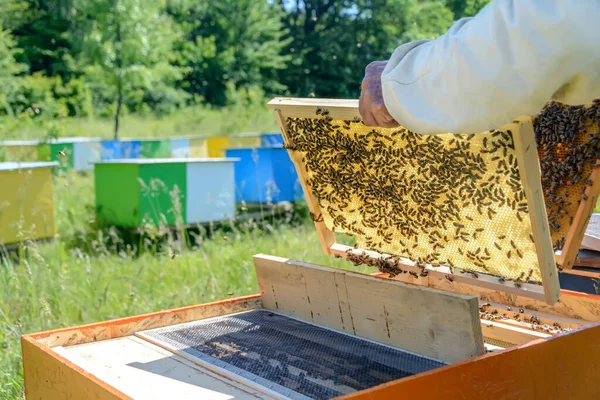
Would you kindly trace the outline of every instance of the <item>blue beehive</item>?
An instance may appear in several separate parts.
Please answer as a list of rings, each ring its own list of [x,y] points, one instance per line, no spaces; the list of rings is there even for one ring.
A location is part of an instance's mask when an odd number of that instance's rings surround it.
[[[284,145],[282,134],[278,132],[271,132],[269,133],[263,133],[261,136],[261,146],[264,147],[280,147]]]
[[[141,142],[138,140],[105,140],[101,142],[101,159],[104,160],[129,159],[135,159],[140,158],[141,150]]]
[[[248,203],[263,203],[287,201],[292,201],[303,199],[302,189],[298,179],[297,173],[286,149],[280,147],[262,148],[226,149],[226,157],[239,158],[239,162],[235,163],[236,200],[239,202],[244,201]]]

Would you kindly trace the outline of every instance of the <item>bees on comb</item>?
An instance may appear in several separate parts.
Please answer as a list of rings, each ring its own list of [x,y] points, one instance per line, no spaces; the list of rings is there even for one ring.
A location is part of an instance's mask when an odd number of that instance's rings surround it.
[[[288,134],[294,145],[292,151],[299,152],[307,173],[306,184],[318,201],[321,212],[310,217],[316,222],[324,221],[332,230],[356,237],[356,247],[404,257],[421,264],[442,265],[466,269],[474,279],[481,273],[496,275],[508,280],[516,280],[527,264],[528,269],[537,262],[528,213],[528,205],[522,186],[512,132],[499,130],[480,135],[465,135],[449,134],[434,136],[418,135],[402,127],[391,129],[370,128],[355,120],[335,120],[327,110],[318,108],[314,118],[287,118]],[[522,230],[508,238],[499,233],[522,225]],[[535,282],[541,280],[536,268],[530,279]],[[353,261],[365,264],[367,257],[353,257]]]

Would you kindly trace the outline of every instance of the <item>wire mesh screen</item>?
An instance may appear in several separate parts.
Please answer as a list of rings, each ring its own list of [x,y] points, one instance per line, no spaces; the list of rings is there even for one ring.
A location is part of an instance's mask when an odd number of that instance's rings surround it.
[[[600,158],[600,99],[596,99],[592,104],[579,106],[569,106],[556,102],[550,102],[534,120],[534,125],[541,167],[542,181],[552,239],[555,250],[562,250],[567,235],[572,225],[579,206],[582,200],[588,200],[588,196],[583,192],[593,183],[591,179],[594,169],[600,167],[597,162]]]
[[[307,171],[307,183],[319,202],[322,214],[314,217],[324,221],[328,229],[355,236],[357,247],[405,257],[422,264],[445,265],[463,270],[499,276],[506,280],[540,282],[541,278],[526,198],[521,181],[512,131],[496,131],[473,135],[446,134],[434,136],[418,135],[404,128],[390,129],[370,128],[357,121],[332,120],[324,109],[313,118],[288,118],[289,150],[300,152]]]
[[[443,366],[444,363],[345,334],[329,330],[264,310],[253,310],[248,312],[147,331],[142,334],[152,339],[158,340],[177,350],[184,352],[193,357],[231,372],[289,398],[296,399],[328,399]]]

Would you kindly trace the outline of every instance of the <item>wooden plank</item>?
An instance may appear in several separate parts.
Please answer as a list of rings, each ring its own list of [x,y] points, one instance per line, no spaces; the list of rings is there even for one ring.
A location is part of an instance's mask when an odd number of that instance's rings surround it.
[[[296,152],[288,152],[298,174],[300,184],[301,184],[307,205],[311,213],[315,216],[321,216],[321,210],[317,199],[306,183],[308,174],[304,164],[299,158],[299,154]],[[335,238],[334,233],[329,230],[323,221],[314,221],[315,227],[325,254],[330,254],[329,249],[331,245],[335,243]],[[288,132],[287,124],[280,110],[276,108],[274,111],[276,119],[281,131],[286,145],[290,145],[292,143]]]
[[[518,316],[519,320],[524,321],[528,321],[533,317],[537,318],[541,324],[552,326],[556,323],[560,328],[571,329],[577,329],[589,323],[580,319],[571,318],[563,316],[550,314],[546,312],[519,307],[511,307],[508,305],[485,301],[480,300],[480,307],[483,307],[485,312],[490,313],[497,311],[498,315],[505,315],[510,318],[515,318]],[[482,323],[486,322],[482,319]]]
[[[228,300],[146,314],[69,328],[60,329],[27,335],[26,336],[48,347],[76,345],[101,340],[111,339],[130,335],[137,331],[161,327],[208,318],[252,309],[261,308],[260,295],[253,295]]]
[[[23,359],[23,366],[25,386],[25,395],[28,400],[40,400],[79,399],[102,400],[133,399],[107,384],[100,379],[56,353],[47,347],[37,342],[31,337],[26,336],[21,339]]]
[[[283,115],[298,118],[314,118],[318,109],[328,110],[331,117],[335,119],[347,120],[362,119],[358,110],[358,100],[344,99],[317,99],[295,98],[275,98],[267,103],[269,108],[276,110],[280,110]]]
[[[600,169],[595,168],[590,177],[593,186],[587,186],[585,190],[585,195],[587,196],[587,200],[582,199],[578,208],[572,224],[565,239],[562,252],[557,258],[557,262],[562,268],[569,269],[573,267],[582,242],[590,218],[596,206],[600,190]],[[600,163],[600,159],[595,162]]]
[[[457,281],[451,282],[446,279],[441,279],[431,275],[429,281],[429,287],[452,292],[477,296],[481,301],[498,303],[514,308],[521,308],[539,311],[553,315],[563,316],[574,319],[580,319],[582,323],[596,322],[600,322],[600,296],[586,294],[564,290],[561,290],[561,300],[552,306],[542,301],[534,299],[528,296],[524,296],[507,293],[500,291]]]
[[[484,353],[477,299],[473,297],[456,295],[422,287],[403,284],[392,280],[329,268],[273,256],[257,255],[254,260],[260,290],[263,295],[264,308],[355,335],[448,362],[456,362]]]
[[[600,323],[591,327],[516,347],[385,384],[340,398],[349,400],[360,399],[378,400],[406,398],[454,400],[507,399],[569,399],[588,400],[597,399],[600,392],[600,362],[600,344],[597,339],[600,335]]]
[[[511,282],[506,282],[502,283],[495,277],[487,276],[482,274],[475,278],[471,275],[467,273],[464,274],[452,272],[449,267],[445,266],[434,267],[426,264],[425,269],[428,273],[427,277],[431,276],[446,279],[451,276],[454,281],[467,283],[473,285],[487,288],[513,294],[517,294],[539,300],[545,300],[546,296],[541,285],[523,284],[518,288]],[[385,258],[390,256],[386,254],[382,254],[372,251],[358,250],[346,245],[334,244],[330,249],[332,254],[342,257],[348,257],[349,254],[365,254],[372,258]],[[401,262],[400,267],[405,270],[416,273],[420,273],[421,269],[415,263],[408,259],[401,258]],[[423,282],[416,281],[417,284],[423,284]]]
[[[509,325],[494,321],[482,321],[482,332],[484,337],[519,345],[538,339],[542,339],[552,336],[549,334]]]
[[[170,398],[180,399],[207,398],[222,400],[233,398],[262,399],[272,399],[272,398],[229,379],[220,376],[158,346],[134,336],[121,338],[68,347],[57,346],[53,351],[131,398],[154,400]]]
[[[519,129],[512,134],[519,167],[519,172],[528,206],[529,215],[538,259],[539,267],[545,294],[545,299],[548,304],[553,304],[557,302],[560,296],[560,287],[546,210],[541,180],[541,173],[534,132],[531,118],[521,118],[514,122]]]
[[[576,260],[574,264],[575,267],[581,267],[600,268],[600,252],[589,250],[583,249],[579,251],[579,252]],[[564,272],[568,270],[563,270]]]

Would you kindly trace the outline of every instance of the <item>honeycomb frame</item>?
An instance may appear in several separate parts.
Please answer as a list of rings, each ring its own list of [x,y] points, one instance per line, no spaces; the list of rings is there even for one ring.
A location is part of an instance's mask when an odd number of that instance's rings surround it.
[[[600,97],[587,104],[575,106],[571,106],[551,100],[533,120],[534,128],[542,174],[542,185],[546,202],[548,219],[558,267],[568,273],[576,264],[576,260],[583,241],[585,232],[594,209],[600,192]]]
[[[560,292],[558,278],[541,185],[540,171],[531,118],[523,118],[505,127],[512,131],[516,153],[521,174],[521,181],[529,208],[528,214],[531,224],[531,237],[534,242],[541,280],[541,285],[524,282],[517,284],[485,274],[465,273],[458,273],[450,266],[427,263],[418,263],[397,255],[374,251],[359,246],[354,248],[336,243],[334,232],[321,220],[313,220],[325,254],[343,257],[355,262],[357,258],[368,264],[379,266],[392,257],[398,260],[404,272],[436,276],[450,280],[542,300],[552,304],[559,300]],[[273,110],[291,158],[297,170],[310,212],[316,216],[321,215],[321,207],[311,187],[307,182],[308,178],[307,166],[301,154],[293,149],[293,142],[290,138],[288,123],[288,118],[315,119],[321,110],[326,109],[329,117],[335,120],[360,120],[357,100],[298,99],[275,98],[267,104]]]

